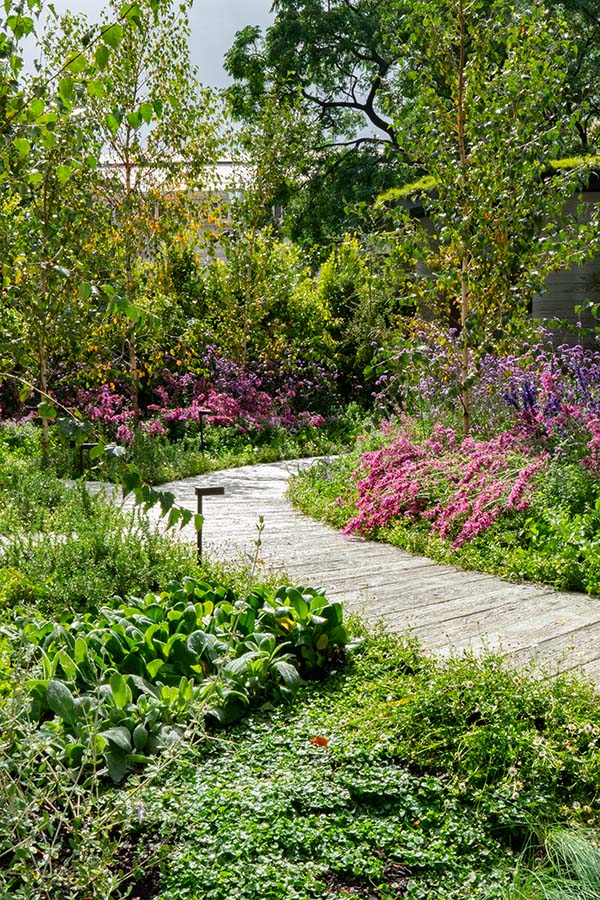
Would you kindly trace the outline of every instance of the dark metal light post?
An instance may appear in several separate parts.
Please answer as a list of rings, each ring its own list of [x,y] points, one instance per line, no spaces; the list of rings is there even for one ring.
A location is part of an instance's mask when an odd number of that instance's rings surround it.
[[[195,491],[197,499],[197,512],[200,517],[203,513],[203,498],[206,496],[223,496],[225,492],[224,487],[197,487]],[[202,522],[201,520],[197,532],[197,555],[198,563],[200,563],[202,559]]]
[[[212,410],[204,408],[196,409],[199,416],[200,436],[200,446],[201,452],[203,455],[205,451],[204,436],[204,415],[212,415]]]

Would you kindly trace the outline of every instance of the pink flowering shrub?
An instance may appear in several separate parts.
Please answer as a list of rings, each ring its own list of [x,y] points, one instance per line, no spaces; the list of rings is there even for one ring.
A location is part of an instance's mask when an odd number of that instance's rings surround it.
[[[600,477],[600,417],[589,415],[585,422],[590,438],[586,443],[587,455],[581,459],[581,464],[587,469],[593,473],[596,477]]]
[[[505,431],[488,441],[480,441],[469,437],[462,441],[452,429],[438,425],[434,427],[431,437],[419,443],[409,431],[402,431],[385,447],[364,453],[357,471],[358,513],[346,526],[345,531],[366,534],[389,525],[398,517],[431,522],[431,528],[443,538],[451,539],[453,547],[457,548],[491,526],[502,513],[527,509],[535,484],[535,477],[547,466],[549,455],[543,451],[533,458],[523,437]]]
[[[302,406],[302,400],[310,398],[314,386],[303,373],[295,380],[290,376],[283,378],[279,387],[274,387],[275,373],[268,371],[265,375],[243,370],[226,360],[220,360],[217,368],[209,375],[171,373],[164,369],[160,382],[153,389],[151,400],[143,407],[139,424],[141,431],[151,438],[168,437],[175,440],[198,431],[201,421],[207,425],[230,426],[240,433],[263,432],[272,428],[284,428],[294,431],[307,427],[322,428],[326,422],[324,416]],[[127,386],[111,384],[97,389],[78,389],[71,401],[89,420],[101,426],[104,433],[120,443],[131,446],[134,440],[134,418]]]

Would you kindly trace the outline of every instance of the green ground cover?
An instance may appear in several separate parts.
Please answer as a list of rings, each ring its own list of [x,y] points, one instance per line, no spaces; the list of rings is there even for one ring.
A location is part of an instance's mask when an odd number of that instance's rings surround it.
[[[357,620],[344,626],[358,640],[344,654],[335,649],[345,640],[336,609],[314,593],[258,584],[252,568],[197,567],[192,551],[141,527],[139,517],[130,518],[36,467],[21,450],[3,455],[1,528],[12,565],[3,567],[0,651],[0,776],[4,804],[0,812],[0,896],[18,900],[125,900],[215,900],[219,898],[377,898],[540,898],[538,872],[553,872],[543,846],[558,826],[593,834],[599,817],[598,697],[593,688],[566,677],[549,680],[532,670],[515,670],[494,656],[438,661],[426,658],[413,640],[365,630]],[[140,599],[118,600],[122,579],[135,586]],[[63,555],[46,551],[58,533]],[[35,541],[16,555],[28,532],[41,537]],[[114,558],[112,568],[102,568],[99,553]]]

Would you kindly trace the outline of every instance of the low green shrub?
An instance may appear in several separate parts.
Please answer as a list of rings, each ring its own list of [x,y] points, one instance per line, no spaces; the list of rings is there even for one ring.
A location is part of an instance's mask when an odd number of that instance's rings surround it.
[[[202,453],[199,434],[187,436],[172,442],[166,438],[152,438],[144,433],[138,434],[126,457],[135,466],[146,481],[152,484],[159,484],[225,468],[335,453],[350,446],[364,427],[366,413],[356,404],[350,404],[335,417],[331,417],[320,427],[304,424],[293,429],[282,427],[266,427],[261,430],[249,429],[244,432],[234,426],[206,425],[204,437],[205,449]],[[119,476],[119,466],[109,460],[97,461],[92,471],[94,477],[117,480]]]
[[[67,484],[50,471],[40,471],[39,460],[5,456],[0,462],[0,608],[32,607],[48,611],[63,607],[84,610],[96,607],[113,594],[140,593],[157,589],[160,585],[198,572],[194,549],[153,526],[141,515],[123,510],[102,493],[92,495],[83,482]]]

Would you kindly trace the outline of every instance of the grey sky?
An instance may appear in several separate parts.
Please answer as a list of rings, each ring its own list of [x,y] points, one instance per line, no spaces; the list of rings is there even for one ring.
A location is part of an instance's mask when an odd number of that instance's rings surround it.
[[[200,81],[205,84],[221,87],[227,83],[227,78],[222,65],[224,55],[231,45],[236,31],[247,25],[259,25],[264,27],[271,22],[270,8],[272,0],[195,0],[190,14],[191,36],[191,60],[198,68]],[[59,13],[68,9],[75,13],[82,12],[93,21],[105,5],[101,0],[54,0],[54,5]]]

